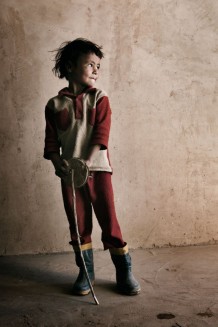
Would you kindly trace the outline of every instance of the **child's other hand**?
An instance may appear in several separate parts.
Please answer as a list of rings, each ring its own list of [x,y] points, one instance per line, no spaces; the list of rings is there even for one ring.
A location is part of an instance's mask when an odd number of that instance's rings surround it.
[[[85,160],[85,162],[88,168],[90,168],[90,167],[92,163],[91,164],[91,160]]]
[[[58,177],[63,178],[64,178],[69,175],[70,171],[70,168],[68,162],[64,159],[62,160],[61,160],[59,164],[56,166],[55,167],[55,173]]]

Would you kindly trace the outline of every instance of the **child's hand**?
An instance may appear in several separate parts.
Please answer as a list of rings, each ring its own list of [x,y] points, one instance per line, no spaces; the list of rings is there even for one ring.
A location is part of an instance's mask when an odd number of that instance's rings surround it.
[[[91,165],[91,160],[85,160],[85,162],[88,167],[89,169]]]
[[[67,161],[63,159],[61,159],[60,154],[56,153],[52,153],[50,156],[50,158],[53,164],[55,169],[55,173],[58,177],[63,178],[64,178],[69,175],[70,171],[70,169],[69,165]]]
[[[64,159],[62,160],[61,160],[59,164],[58,163],[56,167],[55,165],[55,174],[59,177],[63,179],[64,178],[69,175],[70,171],[70,168],[68,162]]]
[[[87,160],[86,158],[85,162],[89,169],[91,167],[93,160],[94,159],[96,155],[99,151],[101,147],[101,145],[97,144],[95,145],[93,145],[89,148],[88,153]]]

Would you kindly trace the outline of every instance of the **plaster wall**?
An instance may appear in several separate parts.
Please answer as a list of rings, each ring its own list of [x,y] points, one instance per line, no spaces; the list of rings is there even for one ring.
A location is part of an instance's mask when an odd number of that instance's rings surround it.
[[[106,56],[103,61],[98,86],[106,90],[110,98],[113,113],[110,143],[110,155],[114,170],[113,178],[116,207],[124,238],[132,248],[143,247],[216,243],[218,239],[218,113],[217,109],[218,91],[218,2],[211,0],[158,0],[154,1],[146,0],[95,0],[91,2],[86,0],[0,0],[1,64],[1,79],[0,170],[0,254],[12,254],[69,251],[69,230],[63,207],[59,180],[54,174],[51,163],[43,159],[44,135],[44,108],[48,99],[56,94],[66,84],[53,76],[51,70],[53,66],[53,54],[49,51],[58,47],[62,42],[79,37],[88,38],[103,46]],[[99,227],[94,219],[93,241],[95,248],[102,248]]]

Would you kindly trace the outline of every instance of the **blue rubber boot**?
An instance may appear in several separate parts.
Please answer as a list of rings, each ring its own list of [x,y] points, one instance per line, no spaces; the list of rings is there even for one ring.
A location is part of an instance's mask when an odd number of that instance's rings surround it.
[[[132,269],[131,258],[128,251],[127,245],[126,244],[125,248],[115,249],[116,248],[110,249],[110,251],[111,257],[116,269],[116,278],[118,291],[123,294],[128,295],[135,295],[139,294],[141,290],[140,286],[138,282],[134,277],[132,273]]]
[[[83,266],[82,259],[79,251],[75,251],[75,255],[76,263],[79,268],[79,274],[73,286],[73,293],[77,295],[85,295],[89,294],[91,290],[88,282],[86,277],[85,270]],[[93,252],[92,248],[86,250],[82,250],[83,255],[86,266],[90,280],[92,285],[94,284],[95,275],[94,274]]]

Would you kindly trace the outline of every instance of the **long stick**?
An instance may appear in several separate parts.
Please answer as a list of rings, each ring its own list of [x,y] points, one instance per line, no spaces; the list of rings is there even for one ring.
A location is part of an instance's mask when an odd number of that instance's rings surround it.
[[[82,261],[83,266],[85,273],[87,281],[91,290],[92,295],[97,306],[99,304],[98,300],[94,292],[94,290],[90,280],[85,262],[83,254],[81,248],[81,244],[79,232],[78,226],[78,222],[76,208],[76,197],[75,193],[74,176],[74,170],[72,170],[72,181],[73,197],[73,201],[74,219],[75,225],[77,237],[77,240],[80,254]]]

